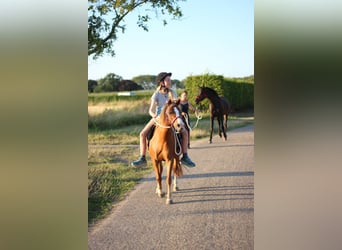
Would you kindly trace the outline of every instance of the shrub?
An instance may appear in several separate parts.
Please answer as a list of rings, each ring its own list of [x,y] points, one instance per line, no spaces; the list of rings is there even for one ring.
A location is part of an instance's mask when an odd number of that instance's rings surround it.
[[[188,92],[189,100],[194,106],[196,96],[198,95],[199,87],[209,87],[213,89],[217,92],[219,96],[224,96],[230,101],[232,105],[235,110],[239,110],[247,108],[254,108],[254,83],[244,79],[242,80],[237,79],[225,78],[220,75],[215,75],[203,74],[205,75],[190,76],[186,78],[185,83],[186,89]],[[207,99],[202,102],[200,107],[207,110],[209,105],[209,101]]]

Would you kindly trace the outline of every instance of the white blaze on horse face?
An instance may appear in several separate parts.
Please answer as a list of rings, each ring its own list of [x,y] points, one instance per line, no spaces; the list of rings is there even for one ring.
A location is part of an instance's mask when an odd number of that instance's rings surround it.
[[[179,117],[181,117],[179,112],[177,108],[175,107],[174,106],[174,110],[176,114],[177,118],[177,122],[182,126],[184,126],[183,120]]]
[[[174,126],[177,131],[180,131],[184,126],[183,120],[181,119],[180,114],[177,108],[175,107],[174,106],[174,111],[176,115],[176,121],[174,122]]]

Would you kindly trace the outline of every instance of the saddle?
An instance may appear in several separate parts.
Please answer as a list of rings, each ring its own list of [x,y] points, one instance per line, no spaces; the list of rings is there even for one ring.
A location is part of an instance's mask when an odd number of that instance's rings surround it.
[[[147,135],[148,144],[147,142],[148,148],[149,146],[150,140],[152,139],[155,129],[156,125],[154,123],[148,132]]]

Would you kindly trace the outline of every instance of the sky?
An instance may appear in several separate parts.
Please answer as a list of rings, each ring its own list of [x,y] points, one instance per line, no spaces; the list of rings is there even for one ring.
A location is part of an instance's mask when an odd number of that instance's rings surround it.
[[[136,76],[143,75],[155,75],[163,71],[172,72],[172,79],[182,80],[191,75],[198,75],[207,73],[221,75],[225,77],[241,77],[254,75],[254,0],[189,0],[185,2],[179,2],[183,15],[182,20],[171,20],[169,16],[166,17],[168,23],[165,27],[162,22],[163,17],[157,17],[151,11],[151,19],[148,24],[149,31],[147,32],[137,26],[137,15],[144,10],[137,10],[129,14],[125,20],[126,32],[120,35],[114,44],[115,56],[106,55],[94,60],[88,56],[88,79],[97,80],[104,77],[109,73],[114,73],[126,79],[131,79]]]

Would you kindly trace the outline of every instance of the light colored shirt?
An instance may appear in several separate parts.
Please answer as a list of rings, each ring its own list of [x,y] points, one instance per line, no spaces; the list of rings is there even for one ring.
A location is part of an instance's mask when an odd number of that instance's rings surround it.
[[[155,101],[157,105],[156,108],[156,114],[160,114],[162,109],[167,102],[168,102],[169,98],[169,97],[168,93],[164,94],[165,93],[161,93],[158,90],[154,92],[151,98],[151,99]],[[168,91],[172,91],[174,99],[175,98],[177,98],[177,93],[171,89]]]

